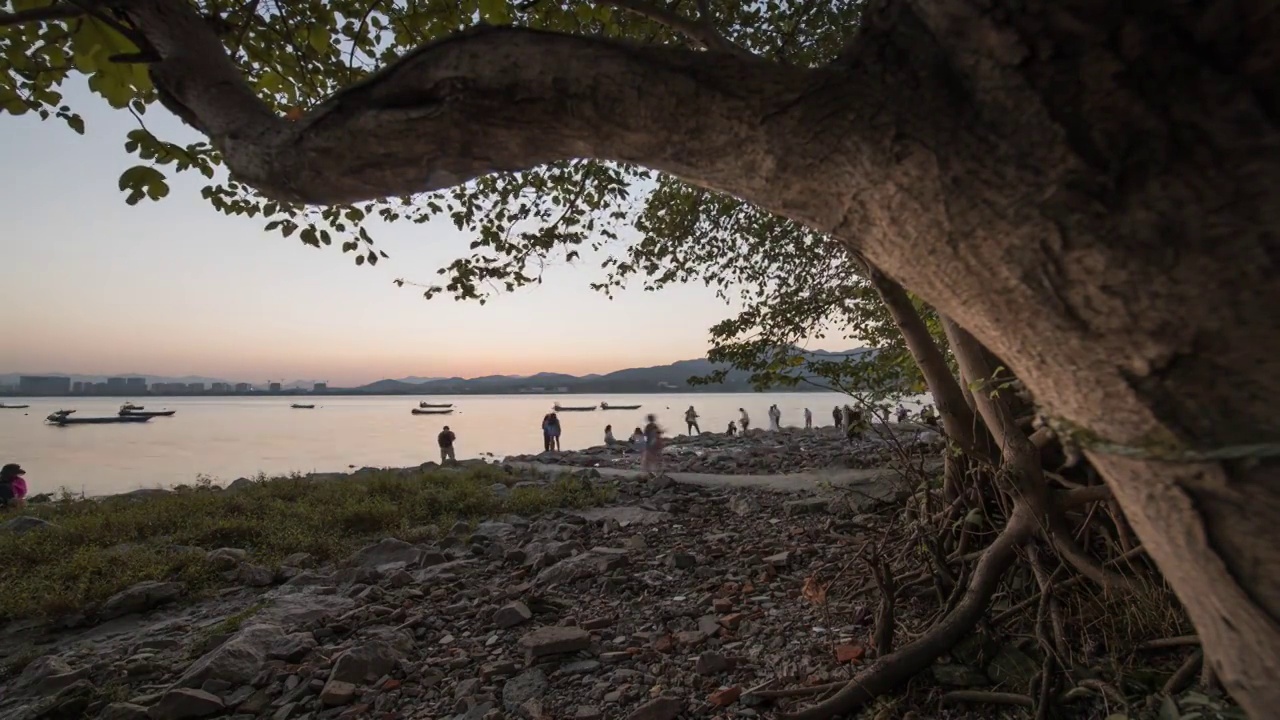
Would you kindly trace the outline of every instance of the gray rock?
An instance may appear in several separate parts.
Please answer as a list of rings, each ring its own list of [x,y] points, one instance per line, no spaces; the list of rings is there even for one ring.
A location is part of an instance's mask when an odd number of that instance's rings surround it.
[[[58,656],[42,656],[29,663],[18,676],[8,686],[6,694],[12,697],[36,697],[52,695],[88,676],[89,672],[88,668],[73,670],[69,664]]]
[[[253,480],[244,477],[240,477],[233,481],[225,488],[225,492],[237,492],[242,491],[251,487],[255,484]]]
[[[784,510],[787,515],[792,516],[822,512],[827,510],[829,506],[829,501],[823,498],[804,498],[784,502]]]
[[[193,688],[202,686],[205,681],[212,679],[225,681],[234,686],[248,684],[255,678],[267,659],[267,649],[283,635],[279,626],[258,624],[243,628],[229,640],[207,653],[190,666],[175,683],[176,687]]]
[[[11,519],[0,524],[0,530],[5,530],[10,531],[16,534],[22,534],[34,530],[52,529],[59,526],[39,518],[28,516],[20,516]]]
[[[522,602],[518,601],[514,601],[500,608],[494,613],[493,618],[494,623],[500,628],[509,628],[523,623],[528,621],[532,618],[532,614],[528,607]]]
[[[522,637],[519,644],[526,651],[527,655],[534,658],[558,654],[577,652],[586,649],[590,646],[590,634],[581,628],[571,627],[542,627]]]
[[[609,572],[627,565],[629,561],[625,555],[603,554],[591,552],[584,553],[563,559],[540,572],[535,579],[535,585],[552,586],[570,583],[580,579]]]
[[[257,565],[249,564],[245,564],[240,567],[237,577],[239,582],[250,587],[265,587],[274,584],[276,574],[272,569]]]
[[[740,494],[732,497],[728,503],[728,507],[730,511],[740,516],[745,516],[758,513],[761,509],[759,502],[749,495],[744,495]]]
[[[986,675],[974,668],[968,666],[955,664],[936,664],[931,668],[935,681],[941,685],[953,687],[967,687],[988,685],[989,681]]]
[[[157,703],[148,709],[148,717],[152,720],[185,720],[205,717],[221,713],[225,709],[221,698],[201,690],[189,688],[175,688],[165,693]]]
[[[352,558],[352,562],[359,566],[367,568],[374,568],[391,563],[403,563],[407,566],[412,566],[417,564],[421,558],[423,550],[417,546],[395,538],[385,538],[374,544],[367,546],[356,553]]]
[[[124,702],[119,702],[107,705],[100,714],[97,720],[148,720],[148,709],[141,705]]]
[[[669,555],[668,563],[673,567],[677,569],[689,569],[697,566],[697,560],[695,556],[688,553],[676,552]]]
[[[247,551],[237,548],[229,548],[225,547],[210,551],[206,556],[206,560],[215,568],[223,571],[236,569],[239,565],[247,560],[248,555]]]
[[[156,582],[149,581],[136,584],[108,598],[98,611],[98,617],[103,620],[109,620],[129,614],[142,612],[176,600],[185,592],[185,587],[182,583],[172,582]]]
[[[1034,675],[1040,671],[1040,664],[1026,653],[1012,645],[1004,645],[998,651],[995,656],[987,666],[986,673],[990,680],[998,685],[1019,689],[1027,687]]]
[[[356,684],[372,682],[389,673],[395,668],[401,656],[400,652],[390,643],[379,640],[360,645],[342,652],[336,657],[329,679]]]
[[[701,675],[715,675],[723,672],[729,669],[731,665],[727,658],[720,654],[712,651],[705,651],[698,656],[695,665],[695,671]]]
[[[353,701],[357,693],[357,687],[353,683],[330,679],[324,686],[320,694],[320,703],[330,707],[345,705]]]
[[[684,708],[685,702],[676,698],[661,697],[646,703],[627,716],[627,720],[674,720]]]
[[[764,562],[777,568],[784,568],[789,564],[790,554],[787,550],[764,558]]]
[[[269,659],[276,659],[291,663],[297,663],[319,645],[311,632],[299,632],[286,635],[273,642],[268,649],[267,655]]]
[[[548,687],[548,682],[544,673],[538,669],[531,669],[506,681],[503,687],[502,694],[503,705],[509,713],[519,713],[522,706],[531,700],[540,699],[545,693]]]
[[[297,568],[312,568],[315,564],[315,559],[310,553],[300,552],[286,556],[282,561],[282,565]]]

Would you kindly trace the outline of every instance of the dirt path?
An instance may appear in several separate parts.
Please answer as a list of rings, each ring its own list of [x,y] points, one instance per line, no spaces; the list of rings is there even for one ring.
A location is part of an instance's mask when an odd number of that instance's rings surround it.
[[[754,488],[779,492],[818,491],[830,487],[854,490],[878,497],[887,492],[897,492],[903,488],[903,477],[895,470],[886,468],[846,469],[833,468],[824,470],[772,475],[725,474],[675,472],[665,474],[677,483],[714,487]],[[557,474],[572,473],[590,469],[578,466],[521,462],[509,462],[512,466],[533,469],[540,472]],[[595,468],[604,477],[636,479],[644,477],[648,474],[637,470],[609,468]]]

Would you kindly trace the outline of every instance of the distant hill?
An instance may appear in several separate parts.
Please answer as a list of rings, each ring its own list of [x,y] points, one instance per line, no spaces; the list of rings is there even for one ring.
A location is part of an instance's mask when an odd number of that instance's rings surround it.
[[[67,377],[73,382],[104,382],[110,377],[120,377],[131,378],[142,377],[146,379],[148,385],[155,383],[203,383],[207,386],[217,383],[229,383],[250,382],[242,379],[228,380],[223,378],[191,375],[185,376],[162,376],[144,373],[127,373],[94,375],[54,372],[22,372],[0,374],[0,386],[11,385],[18,385],[20,376],[46,376]],[[316,382],[324,382],[313,380],[293,380],[281,383],[284,389],[297,389],[310,390]],[[250,383],[254,388],[264,390],[269,386],[268,381]]]
[[[731,392],[751,391],[750,374],[705,359],[679,361],[666,365],[621,370],[609,373],[578,376],[562,373],[542,372],[526,377],[499,375],[465,378],[460,377],[425,379],[380,380],[363,386],[334,390],[375,394],[523,394],[586,393]],[[689,378],[704,376],[721,369],[728,370],[724,382],[712,385],[693,386],[688,383]],[[805,353],[810,357],[837,360],[846,356],[874,352],[868,348],[840,352],[816,351]],[[799,386],[791,389],[799,391],[821,391],[813,386]]]

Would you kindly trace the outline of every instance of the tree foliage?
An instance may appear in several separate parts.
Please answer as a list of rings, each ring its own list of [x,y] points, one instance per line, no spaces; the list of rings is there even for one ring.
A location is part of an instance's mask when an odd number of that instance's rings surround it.
[[[494,174],[446,191],[357,205],[305,207],[268,200],[218,170],[220,155],[204,141],[180,145],[156,136],[145,126],[145,115],[160,99],[138,55],[143,45],[109,10],[110,3],[67,4],[58,0],[7,0],[0,4],[8,19],[0,30],[0,110],[60,119],[76,132],[84,132],[84,120],[64,102],[61,87],[74,74],[87,75],[89,88],[111,106],[133,113],[140,125],[125,138],[125,149],[140,161],[121,173],[119,186],[129,204],[166,197],[169,173],[194,170],[209,179],[201,194],[218,212],[260,218],[267,229],[318,248],[336,243],[359,264],[375,264],[386,254],[374,249],[373,220],[423,223],[444,215],[473,238],[468,253],[439,270],[439,280],[419,284],[428,298],[441,294],[484,302],[489,295],[539,282],[548,262],[577,262],[585,248],[604,255],[605,280],[595,286],[607,294],[633,280],[654,291],[675,283],[701,282],[743,309],[711,330],[713,358],[751,371],[760,387],[816,382],[838,389],[872,386],[918,390],[922,383],[890,319],[859,274],[856,261],[826,237],[739,201],[636,166],[585,160],[556,163],[525,172]],[[729,46],[799,66],[816,66],[835,58],[856,27],[863,0],[791,0],[653,3],[624,0],[589,2],[446,0],[200,0],[197,5],[260,96],[278,113],[291,118],[429,40],[481,23],[512,24],[565,32],[598,34],[651,43],[695,45],[722,40]],[[811,356],[797,347],[806,337],[882,348],[875,356]],[[17,22],[25,14],[45,22]]]

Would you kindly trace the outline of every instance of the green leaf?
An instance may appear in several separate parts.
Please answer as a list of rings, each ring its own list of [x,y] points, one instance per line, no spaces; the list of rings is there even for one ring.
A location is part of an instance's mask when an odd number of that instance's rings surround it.
[[[125,170],[121,175],[118,182],[119,190],[127,192],[126,202],[131,205],[137,204],[144,196],[153,200],[158,200],[168,195],[169,189],[164,174],[153,167],[144,165],[138,165]]]

